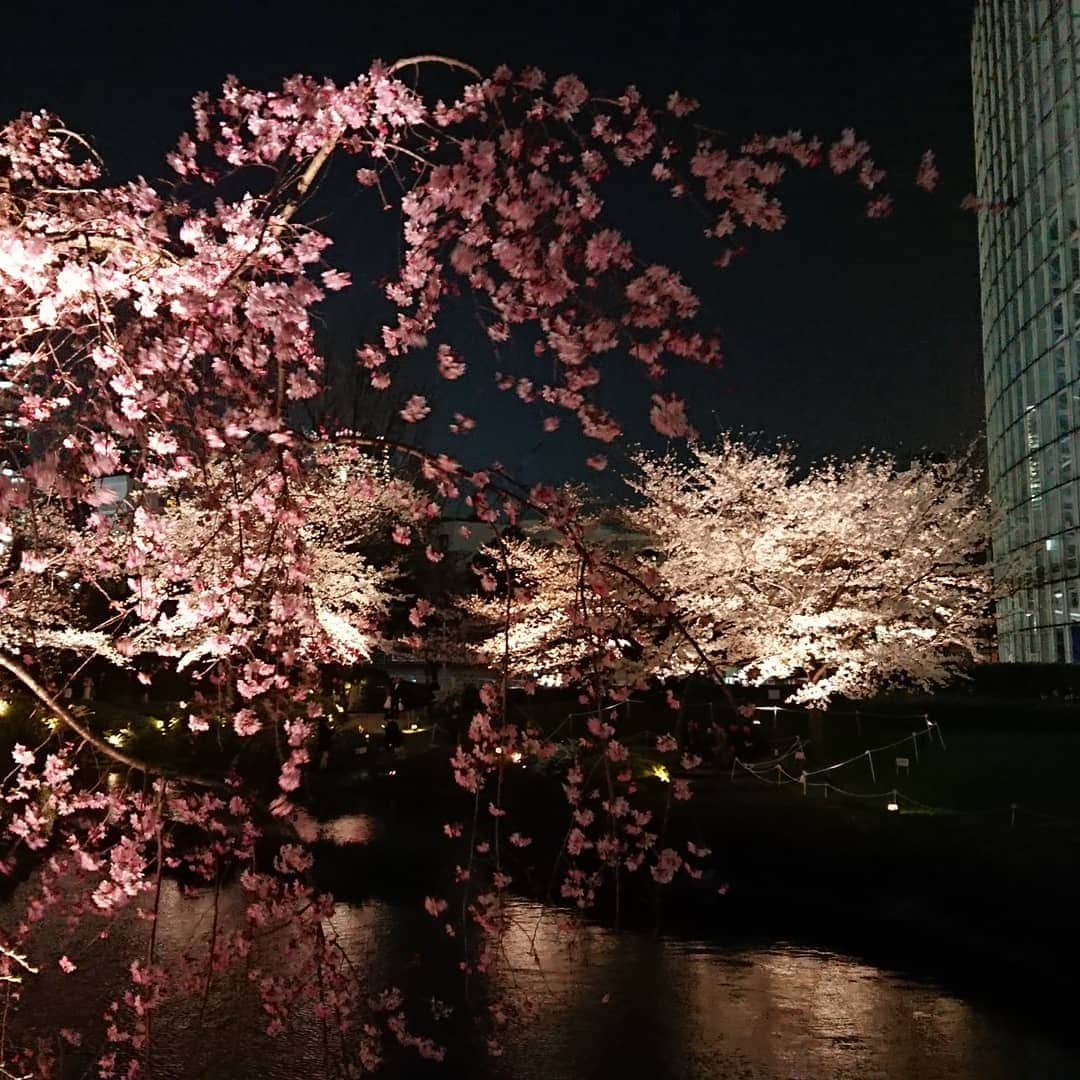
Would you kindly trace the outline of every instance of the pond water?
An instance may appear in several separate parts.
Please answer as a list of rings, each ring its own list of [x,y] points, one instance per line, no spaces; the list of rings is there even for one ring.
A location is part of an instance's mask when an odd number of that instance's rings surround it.
[[[418,904],[375,900],[340,904],[330,927],[373,991],[392,982],[403,986],[428,1031],[451,1047],[444,1064],[432,1067],[412,1056],[390,1061],[381,1075],[565,1080],[635,1077],[752,1080],[915,1078],[919,1080],[1005,1080],[1080,1077],[1080,1049],[1038,1034],[983,1005],[964,1000],[931,983],[903,977],[833,951],[774,941],[738,945],[588,928],[568,938],[552,914],[525,900],[513,903],[514,927],[506,940],[506,966],[484,992],[488,1001],[504,992],[535,995],[539,1012],[529,1024],[513,1025],[502,1035],[503,1055],[493,1061],[481,1051],[463,1004],[441,1030],[424,1006],[433,994],[453,1000],[461,979],[431,972],[451,970],[455,953]],[[163,1014],[155,1027],[153,1077],[312,1078],[327,1073],[318,1025],[303,1017],[285,1040],[268,1039],[254,994],[239,973],[217,979],[201,1008],[199,1001]],[[96,925],[50,929],[43,945],[78,961],[78,971],[62,977],[52,961],[29,985],[21,1017],[49,1027],[92,1025],[110,996],[123,984],[123,971],[113,955],[146,940],[146,923],[131,918],[114,921],[109,942],[98,941]],[[185,899],[174,884],[165,884],[159,938],[162,957],[174,957],[207,937],[214,912],[211,893]],[[322,838],[334,844],[367,844],[378,826],[361,814],[322,825]],[[219,917],[225,922],[241,913],[240,891],[226,888]],[[80,1075],[93,1058],[76,1052],[69,1075]],[[271,942],[259,962],[273,964]]]

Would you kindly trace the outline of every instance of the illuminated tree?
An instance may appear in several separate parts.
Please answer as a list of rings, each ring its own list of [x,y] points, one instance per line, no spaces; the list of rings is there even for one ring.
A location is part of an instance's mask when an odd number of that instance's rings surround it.
[[[209,465],[197,484],[187,483],[159,488],[150,499],[138,490],[116,498],[90,529],[77,527],[62,504],[45,498],[14,518],[8,557],[13,569],[0,634],[10,650],[32,648],[43,658],[56,651],[103,658],[124,667],[134,657],[174,662],[178,671],[245,651],[252,638],[252,619],[238,616],[232,604],[237,587],[247,590],[249,612],[258,611],[260,633],[285,620],[292,625],[301,653],[349,663],[370,656],[391,599],[400,543],[410,538],[410,523],[423,517],[429,502],[413,485],[393,475],[388,464],[350,447],[314,446],[295,499],[305,515],[299,530],[300,552],[277,552],[273,540],[274,521],[252,511],[260,496],[256,487],[247,506],[235,497],[220,498],[231,487],[221,464]],[[300,573],[306,586],[286,600],[280,583]],[[378,568],[370,562],[373,548],[383,549]],[[98,594],[89,598],[81,591],[90,585]]]
[[[734,669],[743,681],[756,685],[773,678],[801,680],[791,699],[817,705],[838,694],[861,698],[896,680],[920,688],[939,683],[985,654],[989,587],[986,559],[988,513],[977,475],[964,462],[914,463],[904,470],[883,456],[869,456],[800,473],[788,452],[764,453],[729,438],[709,447],[696,445],[685,455],[639,457],[640,477],[632,484],[645,502],[630,515],[633,523],[653,538],[656,571],[682,627],[668,633],[652,662],[659,673],[683,674],[705,668]]]
[[[481,593],[465,602],[465,609],[474,619],[486,621],[493,631],[478,646],[478,651],[491,664],[498,665],[507,659],[513,674],[555,679],[578,659],[581,635],[578,612],[584,569],[582,558],[571,548],[515,538],[504,538],[486,545],[480,552],[483,569],[478,569]]]

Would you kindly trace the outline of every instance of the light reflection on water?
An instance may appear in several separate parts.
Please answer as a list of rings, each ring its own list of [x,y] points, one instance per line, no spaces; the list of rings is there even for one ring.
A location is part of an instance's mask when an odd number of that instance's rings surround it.
[[[519,900],[513,904],[514,928],[506,940],[507,969],[496,975],[492,996],[536,994],[538,1018],[503,1034],[504,1057],[485,1063],[444,1033],[452,1049],[445,1067],[430,1073],[411,1058],[384,1074],[394,1078],[433,1075],[550,1080],[641,1076],[695,1080],[714,1077],[744,1080],[878,1080],[1007,1080],[1080,1076],[1080,1054],[1026,1032],[980,1006],[834,953],[781,944],[737,948],[589,928],[576,933],[560,928],[561,917]],[[257,1002],[242,972],[217,977],[201,1014],[197,1002],[160,1017],[156,1029],[154,1077],[313,1078],[325,1072],[318,1027],[306,1021],[285,1042],[266,1039]],[[340,904],[330,927],[374,991],[390,983],[405,983],[416,1011],[433,994],[451,999],[460,983],[438,970],[452,970],[456,954],[421,905]],[[80,927],[75,938],[58,926],[47,944],[79,960],[79,972],[64,978],[52,963],[29,987],[24,1015],[57,1025],[78,1026],[94,1019],[124,980],[112,944],[138,949],[148,927],[131,918],[113,923],[112,943],[96,941],[99,924]],[[169,959],[206,941],[214,917],[211,891],[186,900],[174,884],[165,883],[159,932],[160,955]],[[371,819],[347,818],[319,832],[333,842],[366,842]],[[243,916],[243,897],[236,888],[225,888],[221,896],[221,927]],[[268,941],[256,959],[272,966],[275,945]]]
[[[813,1080],[817,1078],[954,1080],[1080,1077],[1080,1054],[1019,1030],[988,1011],[959,999],[930,984],[911,981],[834,953],[782,944],[742,949],[591,930],[571,952],[554,919],[545,918],[509,946],[517,988],[535,990],[544,1002],[537,1026],[507,1038],[506,1076],[558,1080],[585,1077],[648,1076],[753,1080]],[[529,956],[534,947],[541,963]]]
[[[337,845],[362,844],[370,843],[376,836],[376,823],[374,818],[365,814],[353,814],[342,816],[321,824],[320,838]]]
[[[298,809],[294,815],[293,823],[300,838],[307,843],[323,841],[341,846],[353,844],[368,844],[378,836],[378,826],[377,819],[370,815],[361,813],[342,815],[327,821],[319,821],[304,809]]]

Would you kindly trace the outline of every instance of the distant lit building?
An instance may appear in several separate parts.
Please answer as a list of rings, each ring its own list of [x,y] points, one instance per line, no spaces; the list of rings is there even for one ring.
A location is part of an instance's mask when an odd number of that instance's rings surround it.
[[[1078,229],[1077,104],[1080,64],[1080,0],[980,0],[975,14],[972,53],[977,194],[983,205],[978,219],[990,486],[997,519],[992,543],[996,576],[1007,595],[996,603],[1001,661],[1080,663],[1080,234]]]

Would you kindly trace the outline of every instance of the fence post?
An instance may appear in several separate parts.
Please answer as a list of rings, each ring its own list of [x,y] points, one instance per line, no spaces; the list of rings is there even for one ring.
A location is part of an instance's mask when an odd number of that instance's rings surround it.
[[[942,749],[947,749],[943,735],[939,724],[930,720],[928,714],[925,716],[928,729],[931,728],[937,732],[938,739]]]

